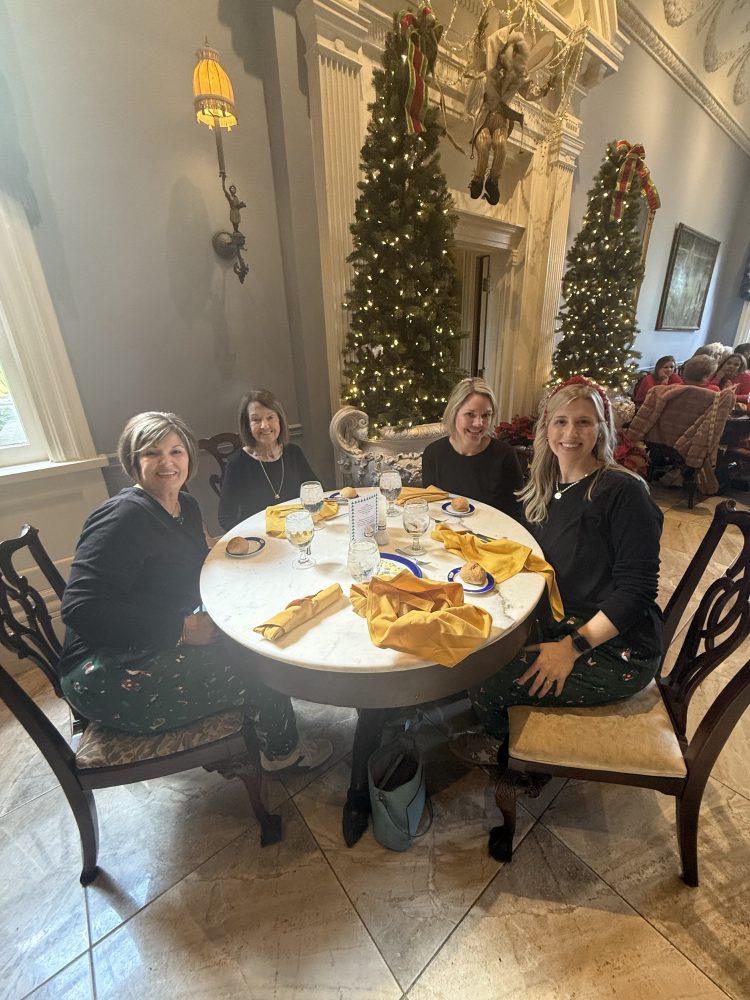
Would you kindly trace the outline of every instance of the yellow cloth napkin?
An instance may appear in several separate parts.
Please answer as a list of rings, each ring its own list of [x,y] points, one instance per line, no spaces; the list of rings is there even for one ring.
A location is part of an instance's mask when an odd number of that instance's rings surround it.
[[[333,604],[343,595],[342,587],[336,583],[314,594],[290,602],[283,611],[275,615],[266,622],[254,628],[254,631],[271,641],[276,641],[294,629],[308,621]]]
[[[284,536],[285,521],[288,513],[305,509],[300,503],[275,506],[266,508],[266,532],[269,536],[280,537]],[[331,518],[339,512],[339,507],[335,502],[326,500],[320,512],[312,518],[315,523]]]
[[[373,577],[369,584],[353,584],[349,598],[356,613],[366,618],[371,639],[376,646],[396,649],[445,666],[453,666],[480,646],[490,633],[492,618],[488,612],[476,606],[464,604],[463,586],[416,578],[406,569],[393,578]]]
[[[488,572],[492,574],[498,584],[525,570],[539,573],[545,577],[551,609],[556,620],[561,620],[564,615],[563,605],[552,566],[541,557],[534,554],[529,546],[503,538],[490,542],[484,542],[468,532],[455,531],[443,523],[438,523],[430,536],[443,543],[447,550],[463,557],[467,562],[476,561]]]
[[[408,500],[417,499],[423,499],[429,502],[434,502],[448,499],[449,493],[434,486],[427,487],[403,487],[399,496],[395,502],[398,505],[403,506]]]

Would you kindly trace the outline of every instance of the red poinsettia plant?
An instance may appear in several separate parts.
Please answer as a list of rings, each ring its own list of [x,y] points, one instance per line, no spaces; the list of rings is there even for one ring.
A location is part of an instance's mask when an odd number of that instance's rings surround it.
[[[535,419],[531,417],[515,415],[510,422],[501,422],[495,428],[495,435],[498,439],[503,440],[514,446],[532,446],[534,439]]]
[[[620,432],[618,436],[618,443],[614,451],[614,458],[616,462],[633,471],[645,477],[648,466],[648,451],[644,441],[631,442]]]

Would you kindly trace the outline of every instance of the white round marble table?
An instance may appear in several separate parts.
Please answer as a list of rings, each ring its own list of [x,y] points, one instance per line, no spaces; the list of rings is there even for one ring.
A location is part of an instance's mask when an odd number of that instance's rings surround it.
[[[353,843],[366,827],[368,807],[366,761],[380,740],[385,709],[413,705],[458,693],[485,680],[512,658],[527,638],[530,620],[545,587],[541,575],[524,572],[505,582],[486,595],[466,595],[467,600],[488,610],[494,619],[488,641],[452,669],[393,650],[377,648],[370,640],[366,621],[354,612],[347,598],[352,582],[346,568],[350,521],[345,507],[316,534],[311,547],[317,565],[304,571],[291,568],[295,551],[285,539],[265,535],[265,511],[240,523],[219,540],[206,559],[201,576],[201,596],[207,612],[224,633],[256,655],[250,659],[255,675],[269,686],[285,694],[320,703],[356,707],[361,710],[353,751],[352,779],[347,808],[359,816],[354,831],[344,812],[346,843]],[[252,630],[295,599],[315,592],[337,581],[345,594],[338,603],[274,644]],[[449,519],[452,527],[515,540],[542,554],[534,539],[518,522],[490,507],[473,501],[477,510],[469,517]],[[430,565],[421,567],[424,575],[434,580],[446,579],[448,572],[462,562],[428,534],[421,541]],[[266,544],[260,553],[239,560],[226,555],[227,540],[237,535],[262,537]],[[389,543],[380,547],[383,552],[411,548],[411,539],[403,529],[400,514],[388,518]],[[434,517],[446,517],[439,503],[429,505]]]

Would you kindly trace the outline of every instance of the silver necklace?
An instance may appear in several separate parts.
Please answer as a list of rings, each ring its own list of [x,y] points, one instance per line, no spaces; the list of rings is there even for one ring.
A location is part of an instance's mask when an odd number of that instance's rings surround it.
[[[266,472],[263,460],[258,455],[257,457],[264,475],[275,499],[280,499],[281,492],[283,488],[284,478],[285,473],[283,455],[283,449],[281,455],[281,472],[282,470],[281,480],[277,491],[273,485],[267,472]]]
[[[555,491],[553,495],[555,500],[560,500],[565,492],[582,481],[586,477],[582,477],[582,478],[572,483],[565,485],[561,487],[559,481],[556,481]]]

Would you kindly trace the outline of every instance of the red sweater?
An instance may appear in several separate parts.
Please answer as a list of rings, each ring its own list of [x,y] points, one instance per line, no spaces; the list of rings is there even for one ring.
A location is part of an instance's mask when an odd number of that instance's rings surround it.
[[[666,383],[661,382],[657,382],[653,374],[647,374],[641,379],[636,388],[633,399],[637,403],[642,403],[650,389],[657,385],[662,385],[667,384],[671,385],[676,384],[683,384],[683,379],[679,374],[673,373]]]
[[[746,404],[750,393],[750,372],[741,372],[731,378],[731,385],[734,386],[737,400]],[[715,386],[719,388],[719,384],[716,379],[712,379],[709,387]]]

